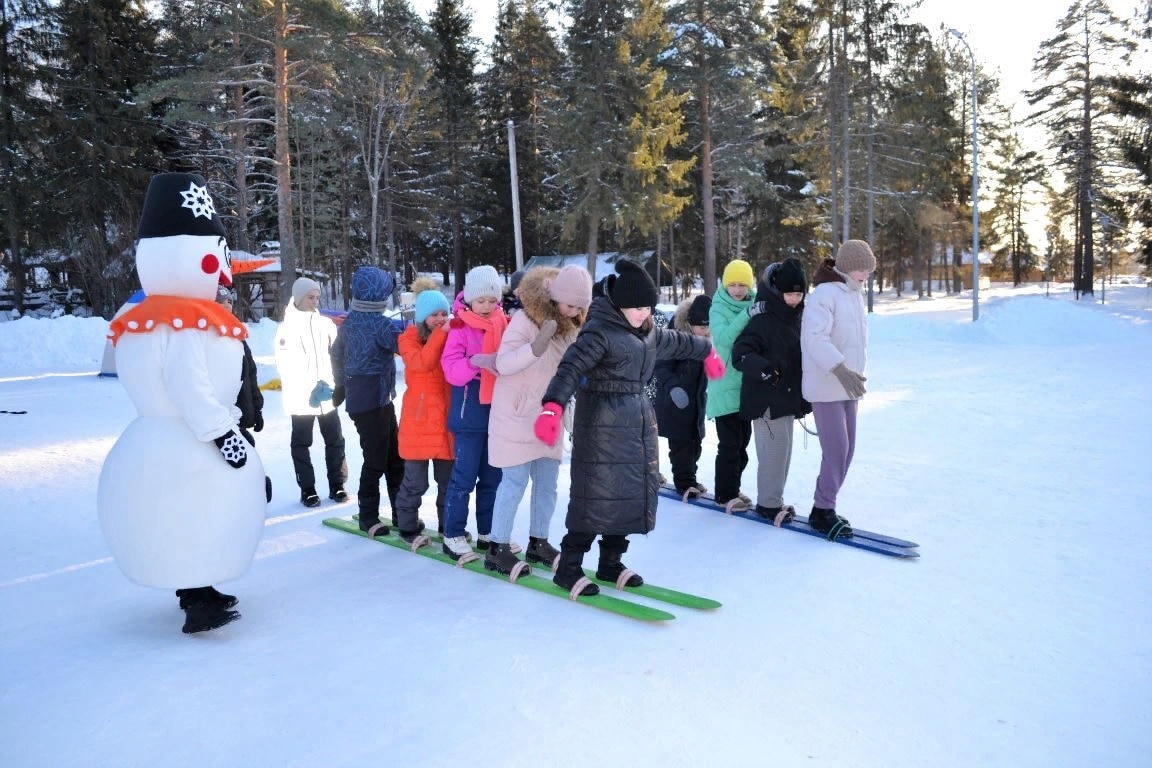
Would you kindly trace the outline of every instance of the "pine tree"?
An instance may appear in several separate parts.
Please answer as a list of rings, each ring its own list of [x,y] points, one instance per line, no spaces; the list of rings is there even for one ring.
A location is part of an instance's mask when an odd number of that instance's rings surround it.
[[[1115,156],[1117,124],[1107,97],[1109,80],[1123,65],[1134,46],[1120,22],[1104,0],[1075,0],[1058,24],[1056,34],[1043,42],[1032,68],[1042,86],[1027,92],[1028,104],[1039,107],[1030,118],[1044,126],[1050,134],[1050,147],[1056,154],[1058,165],[1067,173],[1077,206],[1075,236],[1074,291],[1079,295],[1093,293],[1094,269],[1094,233],[1097,207],[1096,199],[1102,187],[1116,182],[1107,175]]]
[[[429,136],[428,176],[423,181],[431,188],[429,203],[435,218],[430,230],[431,246],[450,252],[457,291],[462,290],[467,264],[465,253],[466,238],[471,237],[478,243],[478,233],[470,226],[474,212],[487,193],[479,178],[480,156],[477,94],[475,41],[471,36],[471,19],[464,11],[459,0],[439,0],[429,22],[434,37],[428,108],[425,117]]]
[[[156,30],[143,2],[127,0],[62,0],[51,15],[59,31],[58,46],[52,53],[58,63],[57,77],[44,85],[52,111],[52,132],[56,139],[51,153],[47,155],[48,207],[64,231],[65,242],[75,261],[76,273],[95,310],[109,317],[135,285],[132,251],[139,210],[151,174],[163,168],[165,161],[155,122],[138,106],[137,89],[155,76]]]
[[[562,207],[562,195],[553,181],[559,169],[552,133],[546,124],[547,104],[556,102],[562,56],[535,0],[528,0],[521,4],[510,0],[501,9],[491,50],[492,65],[481,78],[481,103],[483,112],[484,142],[492,159],[483,173],[497,192],[496,206],[480,220],[492,231],[496,253],[513,254],[515,246],[507,124],[513,122],[523,249],[527,255],[554,252],[559,248],[559,231],[550,213]],[[514,267],[509,259],[506,267]]]
[[[43,67],[42,52],[48,43],[44,19],[49,16],[47,4],[37,0],[0,3],[0,227],[3,256],[0,260],[11,276],[15,309],[23,311],[26,283],[25,250],[49,243],[48,219],[36,212],[42,209],[43,199],[37,191],[38,168],[44,161],[43,142],[47,117],[44,102],[35,95],[40,81],[49,75]]]
[[[669,5],[668,20],[675,33],[668,61],[674,86],[690,95],[684,109],[697,162],[699,235],[705,291],[714,292],[717,278],[718,246],[717,209],[724,208],[740,229],[744,227],[752,201],[769,188],[760,174],[765,155],[762,138],[774,129],[766,126],[749,126],[749,115],[765,116],[770,111],[759,111],[762,104],[773,99],[772,77],[773,27],[760,0],[723,0],[715,3],[702,0],[676,0]],[[727,251],[725,261],[746,256],[742,247]]]

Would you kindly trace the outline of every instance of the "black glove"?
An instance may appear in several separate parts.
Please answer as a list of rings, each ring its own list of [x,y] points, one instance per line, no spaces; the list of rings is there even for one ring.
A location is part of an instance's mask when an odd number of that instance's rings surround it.
[[[243,440],[232,429],[223,435],[214,439],[214,442],[227,463],[234,468],[240,468],[245,465],[247,458],[247,450]]]
[[[256,412],[254,420],[253,431],[258,432],[262,431],[264,424],[264,420],[261,412]]]
[[[778,381],[780,377],[780,372],[777,370],[771,369],[765,369],[759,374],[762,381],[770,382],[775,385]]]
[[[689,398],[687,393],[683,388],[677,387],[673,387],[669,393],[670,397],[674,405],[679,409],[683,410],[689,405]]]
[[[763,302],[755,302],[746,309],[746,313],[749,318],[754,317],[761,313],[765,310],[765,306]]]
[[[338,408],[345,400],[345,387],[342,385],[337,385],[333,391],[332,398],[332,403],[334,408]]]

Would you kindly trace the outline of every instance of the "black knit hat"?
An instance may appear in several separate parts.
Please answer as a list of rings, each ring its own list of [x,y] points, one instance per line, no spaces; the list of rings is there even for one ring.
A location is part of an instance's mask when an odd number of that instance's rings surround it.
[[[687,317],[689,325],[698,326],[709,326],[709,315],[712,302],[710,297],[702,294],[694,298],[688,310]]]
[[[226,237],[226,233],[204,179],[199,174],[185,173],[161,173],[153,177],[147,190],[137,234],[137,239],[185,235]]]
[[[794,257],[790,257],[780,264],[773,272],[771,276],[771,283],[782,293],[797,292],[806,294],[808,286],[806,275],[802,263]]]
[[[631,308],[654,307],[658,300],[658,291],[651,277],[637,262],[625,259],[621,259],[615,263],[616,275],[608,288],[609,296],[613,304],[618,308]]]

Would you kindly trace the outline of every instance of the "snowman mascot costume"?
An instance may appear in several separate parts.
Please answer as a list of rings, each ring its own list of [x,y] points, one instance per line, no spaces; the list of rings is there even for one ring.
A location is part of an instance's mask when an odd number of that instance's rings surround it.
[[[213,630],[239,618],[235,597],[218,592],[211,584],[241,577],[250,566],[263,529],[266,507],[264,470],[250,438],[238,425],[240,410],[236,407],[247,328],[215,299],[218,284],[231,286],[230,259],[223,228],[203,178],[192,173],[164,173],[153,177],[146,194],[136,245],[136,267],[146,298],[110,324],[118,375],[138,413],[108,453],[100,476],[97,505],[102,531],[117,565],[132,583],[175,590],[186,613],[183,633]]]

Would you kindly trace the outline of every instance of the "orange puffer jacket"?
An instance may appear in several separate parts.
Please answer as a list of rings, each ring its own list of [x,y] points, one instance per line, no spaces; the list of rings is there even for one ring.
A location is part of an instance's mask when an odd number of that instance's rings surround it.
[[[453,437],[447,428],[447,413],[451,388],[445,379],[440,360],[447,337],[447,323],[431,333],[427,342],[420,341],[417,326],[410,326],[399,337],[398,348],[403,361],[406,387],[402,402],[398,436],[400,456],[406,460],[454,459]]]

